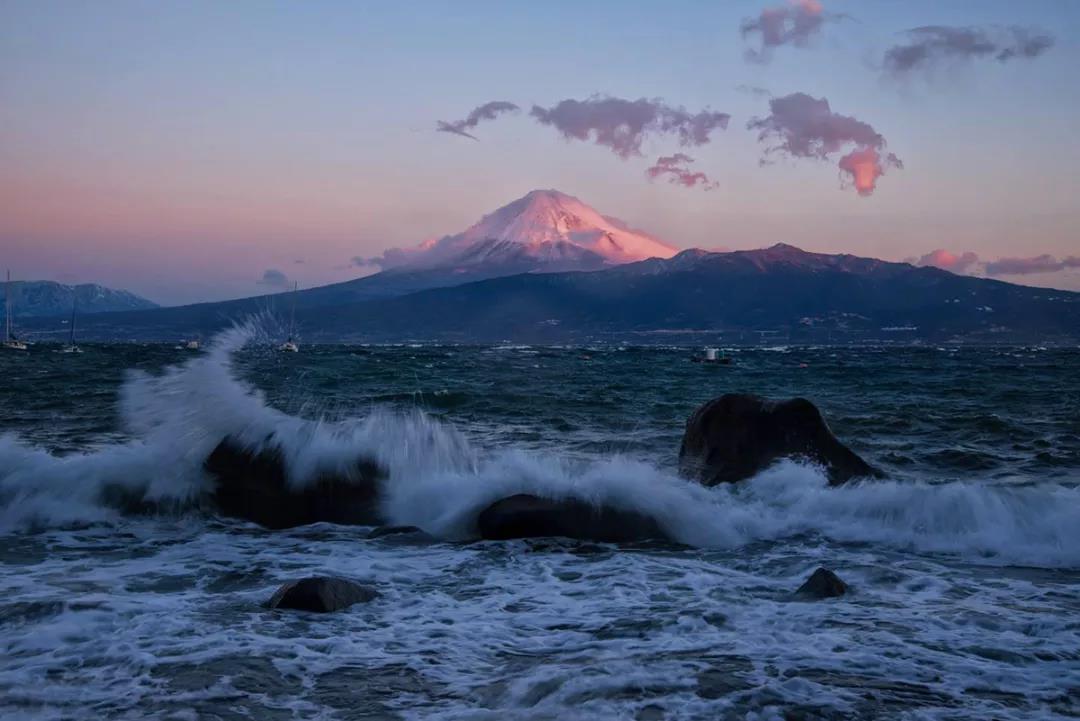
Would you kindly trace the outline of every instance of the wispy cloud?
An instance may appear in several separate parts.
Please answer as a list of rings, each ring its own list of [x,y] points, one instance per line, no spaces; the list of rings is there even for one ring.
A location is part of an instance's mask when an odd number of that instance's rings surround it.
[[[736,91],[753,97],[764,98],[772,97],[772,92],[766,88],[758,86],[744,84],[740,84],[735,87]]]
[[[873,193],[877,178],[883,174],[886,167],[902,168],[902,163],[894,154],[885,152],[886,140],[870,124],[853,117],[835,113],[825,98],[813,98],[803,92],[770,99],[770,114],[762,118],[752,118],[747,125],[749,129],[758,131],[759,142],[767,143],[761,163],[768,163],[771,156],[777,155],[795,158],[812,158],[825,160],[847,148],[854,146],[854,150],[840,159],[838,165],[841,172],[847,174],[861,196]]]
[[[979,262],[979,256],[972,252],[954,253],[944,249],[936,249],[922,256],[914,261],[914,265],[935,267],[960,274],[975,267]]]
[[[696,113],[691,113],[680,107],[669,106],[659,99],[644,99],[632,100],[603,96],[594,96],[584,100],[566,99],[549,108],[534,105],[530,114],[541,124],[555,127],[565,138],[590,142],[608,148],[623,159],[642,154],[642,143],[649,135],[674,135],[682,146],[698,146],[709,143],[712,131],[726,128],[730,119],[730,114],[706,110]]]
[[[840,20],[846,16],[840,14],[826,13],[820,0],[790,0],[787,5],[764,8],[757,17],[744,20],[740,29],[743,38],[748,39],[757,36],[760,45],[756,48],[748,48],[745,53],[747,59],[756,62],[768,62],[775,48],[786,45],[804,47],[809,43],[810,39],[820,33],[821,29],[826,22]]]
[[[257,284],[280,288],[287,287],[289,283],[289,279],[285,273],[277,269],[266,269]]]
[[[1032,59],[1049,50],[1054,45],[1054,37],[1045,32],[1017,26],[988,28],[953,26],[923,26],[906,30],[907,42],[893,46],[885,51],[883,65],[886,72],[897,78],[918,70],[930,71],[939,65],[951,62],[963,62],[975,59],[993,59],[1003,63],[1015,59]]]
[[[693,158],[681,153],[674,154],[676,155],[659,157],[654,165],[647,169],[646,174],[652,181],[660,177],[667,176],[669,183],[691,188],[699,186],[706,191],[715,189],[718,185],[703,172],[690,170],[687,166],[694,162]]]
[[[1053,256],[1046,254],[1038,256],[1024,258],[1020,257],[1007,257],[986,263],[986,274],[991,275],[1022,275],[1055,272],[1068,269],[1080,268],[1080,257],[1070,256],[1058,260]]]
[[[481,121],[496,119],[501,114],[515,112],[521,109],[516,104],[505,101],[492,101],[473,109],[464,119],[453,121],[437,121],[436,132],[446,132],[477,140],[479,140],[468,131],[476,128]]]

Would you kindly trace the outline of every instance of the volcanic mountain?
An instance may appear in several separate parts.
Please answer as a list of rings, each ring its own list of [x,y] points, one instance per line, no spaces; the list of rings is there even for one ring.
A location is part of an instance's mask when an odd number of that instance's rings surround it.
[[[513,269],[518,272],[543,271],[589,270],[653,258],[671,258],[677,250],[641,230],[632,229],[618,219],[604,216],[578,199],[555,190],[535,190],[485,216],[477,223],[460,233],[424,243],[412,249],[393,249],[372,262],[391,268],[418,270],[435,268],[472,269]]]
[[[382,272],[353,280],[302,290],[294,296],[297,311],[398,296],[423,290],[524,273],[542,273],[600,269],[650,258],[670,258],[676,254],[676,249],[639,230],[632,229],[617,218],[604,216],[578,199],[555,190],[535,190],[489,214],[463,232],[421,244],[411,249],[391,249],[370,263],[386,267]],[[164,325],[175,319],[197,319],[205,327],[283,307],[278,296],[264,296],[162,309],[151,316]]]

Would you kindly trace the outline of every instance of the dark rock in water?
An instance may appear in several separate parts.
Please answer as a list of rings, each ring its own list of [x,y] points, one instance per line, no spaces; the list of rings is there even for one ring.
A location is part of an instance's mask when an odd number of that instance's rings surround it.
[[[368,539],[376,539],[391,536],[401,536],[405,535],[423,537],[425,540],[433,538],[421,529],[414,526],[380,526],[369,532],[367,536]]]
[[[835,573],[820,566],[797,591],[796,595],[809,598],[822,599],[842,596],[847,593],[848,587]]]
[[[725,394],[700,406],[688,420],[679,455],[680,473],[707,486],[738,481],[751,477],[781,458],[803,458],[822,465],[826,469],[830,485],[838,485],[857,477],[880,477],[880,473],[843,444],[833,435],[817,407],[808,400],[799,398],[778,402],[747,394]]]
[[[329,577],[311,577],[287,583],[277,590],[267,605],[273,609],[289,609],[316,612],[330,612],[340,610],[355,604],[367,602],[377,597],[377,592],[372,589],[341,578]]]
[[[557,537],[604,542],[627,542],[668,538],[654,518],[636,512],[619,510],[608,507],[597,507],[576,499],[552,500],[526,494],[519,494],[495,502],[480,513],[476,523],[481,538],[497,540],[544,537]]]
[[[212,498],[222,515],[249,520],[271,529],[281,529],[321,522],[354,525],[377,525],[381,520],[377,503],[378,483],[386,474],[374,461],[359,457],[346,472],[341,474],[324,473],[300,488],[294,488],[288,483],[284,459],[280,448],[270,445],[255,453],[227,437],[214,450],[204,464],[205,470],[217,480]]]

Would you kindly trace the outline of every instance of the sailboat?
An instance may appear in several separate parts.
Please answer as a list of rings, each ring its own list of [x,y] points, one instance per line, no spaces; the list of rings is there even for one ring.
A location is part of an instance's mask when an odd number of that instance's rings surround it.
[[[4,338],[1,347],[5,349],[26,351],[28,348],[26,343],[16,338],[12,329],[12,322],[13,314],[11,294],[11,278],[10,269],[7,272],[7,282],[5,288],[5,329]]]
[[[279,346],[278,350],[284,352],[299,352],[298,344],[294,341],[295,331],[295,301],[298,284],[294,283],[294,289],[292,295],[292,302],[290,318],[289,336],[287,340]]]
[[[70,324],[70,328],[69,343],[61,349],[61,353],[82,353],[82,349],[78,347],[75,343],[76,315],[76,304],[73,298],[73,306]]]

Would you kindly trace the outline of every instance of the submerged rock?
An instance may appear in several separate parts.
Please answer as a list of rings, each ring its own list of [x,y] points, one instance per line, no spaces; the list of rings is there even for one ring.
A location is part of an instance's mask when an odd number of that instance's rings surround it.
[[[679,455],[680,474],[709,486],[738,481],[751,477],[782,458],[802,458],[824,466],[831,485],[838,485],[857,477],[879,477],[880,473],[843,444],[833,435],[817,407],[807,399],[799,398],[778,402],[747,394],[725,394],[700,406],[688,420]]]
[[[334,577],[310,577],[284,584],[274,594],[267,605],[272,609],[289,609],[316,612],[330,612],[340,610],[355,604],[367,602],[377,597],[378,593],[374,590],[345,579]]]
[[[476,523],[481,538],[495,540],[546,537],[558,537],[603,542],[627,542],[647,540],[663,540],[668,538],[654,518],[632,511],[626,511],[604,506],[598,507],[576,499],[552,500],[526,494],[518,494],[495,502],[480,513]]]
[[[796,595],[807,598],[822,599],[842,596],[847,593],[848,587],[836,574],[820,566],[796,591]]]
[[[369,532],[367,536],[368,539],[377,539],[392,536],[406,536],[421,540],[435,540],[432,536],[416,526],[380,526]]]
[[[288,481],[283,454],[279,447],[269,445],[256,453],[227,437],[214,450],[204,464],[205,470],[216,480],[212,497],[217,509],[224,515],[251,521],[272,529],[281,529],[321,522],[352,525],[375,525],[381,522],[377,499],[379,481],[386,474],[374,461],[361,457],[356,459],[344,474],[323,473],[299,488],[292,487]]]

